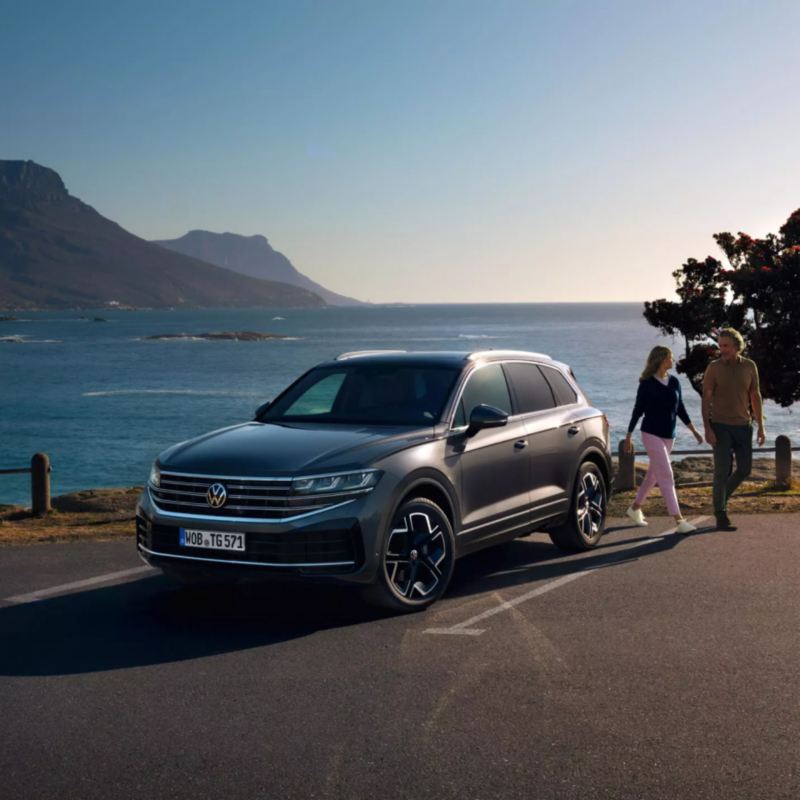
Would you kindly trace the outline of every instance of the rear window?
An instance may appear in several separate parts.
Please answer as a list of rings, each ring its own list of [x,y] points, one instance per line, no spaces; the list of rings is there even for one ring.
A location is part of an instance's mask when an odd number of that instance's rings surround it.
[[[557,401],[558,405],[568,405],[578,402],[577,394],[569,383],[559,370],[550,367],[542,366],[542,371],[552,388]]]

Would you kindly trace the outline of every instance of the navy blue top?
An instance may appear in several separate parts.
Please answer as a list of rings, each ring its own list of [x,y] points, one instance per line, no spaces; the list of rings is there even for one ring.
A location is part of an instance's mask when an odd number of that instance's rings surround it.
[[[675,437],[677,416],[689,426],[690,420],[683,403],[680,384],[676,376],[671,375],[666,386],[654,376],[639,383],[634,408],[628,428],[629,433],[633,432],[640,417],[645,415],[640,430],[670,440]]]

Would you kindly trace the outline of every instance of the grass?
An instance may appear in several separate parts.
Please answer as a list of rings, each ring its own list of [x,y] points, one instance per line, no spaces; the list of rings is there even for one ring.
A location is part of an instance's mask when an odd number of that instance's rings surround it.
[[[135,506],[142,487],[88,490],[53,498],[53,511],[41,518],[32,518],[28,510],[18,506],[0,506],[0,545],[13,545],[93,540],[132,539],[135,534]]]

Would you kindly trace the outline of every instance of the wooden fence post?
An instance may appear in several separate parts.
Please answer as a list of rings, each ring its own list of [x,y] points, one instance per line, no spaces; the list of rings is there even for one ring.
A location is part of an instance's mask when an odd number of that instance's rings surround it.
[[[792,457],[791,442],[788,436],[780,435],[776,439],[775,448],[776,487],[786,489],[791,488],[792,480]]]
[[[38,517],[43,516],[51,510],[50,465],[48,454],[36,453],[31,460],[31,481],[32,503],[32,515]]]
[[[635,456],[633,451],[629,453],[624,448],[624,440],[619,442],[618,451],[618,468],[614,484],[615,491],[623,491],[630,490],[635,488]]]

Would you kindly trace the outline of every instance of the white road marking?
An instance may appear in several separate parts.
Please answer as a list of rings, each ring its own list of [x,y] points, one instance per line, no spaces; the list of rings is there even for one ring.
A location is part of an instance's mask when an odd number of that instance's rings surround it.
[[[477,636],[484,633],[486,629],[476,628],[462,628],[458,626],[454,626],[450,628],[432,628],[424,630],[423,633],[429,634],[446,635],[456,635]]]
[[[604,568],[608,564],[601,564],[596,566],[585,568],[560,577],[533,589],[509,601],[505,601],[500,604],[466,620],[446,628],[429,628],[422,632],[427,634],[448,635],[464,635],[477,636],[483,634],[486,629],[472,627],[475,623],[480,622],[495,615],[509,610],[533,598],[544,594],[600,569]],[[659,535],[646,539],[618,552],[622,553],[660,541],[669,535],[678,535],[673,527]],[[689,521],[694,525],[698,526],[709,518],[702,516]]]
[[[46,598],[69,593],[100,584],[121,583],[135,579],[145,573],[159,571],[152,567],[142,566],[135,568],[119,571],[61,585],[39,590],[29,593],[6,598],[2,602],[12,604],[22,604],[35,602]]]

